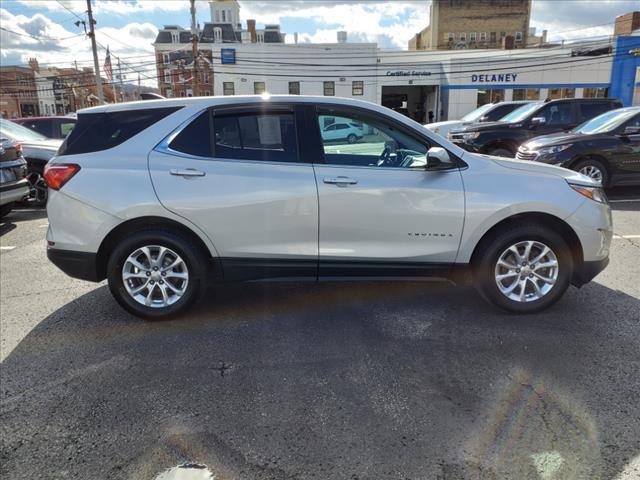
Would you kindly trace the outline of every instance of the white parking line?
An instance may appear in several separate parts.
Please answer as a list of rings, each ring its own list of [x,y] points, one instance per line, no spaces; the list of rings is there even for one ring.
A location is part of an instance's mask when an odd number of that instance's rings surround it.
[[[45,224],[43,224],[39,225],[39,228],[46,228],[50,225],[47,223]]]
[[[613,237],[615,239],[631,239],[640,238],[640,235],[620,235],[614,234]]]
[[[0,251],[8,251],[12,250],[16,248],[16,246],[0,246]]]
[[[621,199],[617,200],[609,200],[609,203],[627,203],[640,202],[640,199]]]

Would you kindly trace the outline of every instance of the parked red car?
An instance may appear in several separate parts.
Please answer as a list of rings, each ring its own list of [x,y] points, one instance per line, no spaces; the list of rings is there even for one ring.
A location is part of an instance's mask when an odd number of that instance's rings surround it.
[[[73,128],[76,122],[76,118],[65,116],[48,116],[44,117],[28,117],[12,119],[12,121],[37,132],[48,138],[57,139],[64,139]]]

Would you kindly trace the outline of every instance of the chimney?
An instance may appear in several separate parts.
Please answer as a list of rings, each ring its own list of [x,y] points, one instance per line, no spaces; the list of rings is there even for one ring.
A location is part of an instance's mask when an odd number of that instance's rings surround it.
[[[337,34],[337,42],[340,43],[347,43],[347,32],[345,31],[338,31]]]
[[[254,19],[248,19],[247,22],[247,29],[249,32],[251,36],[251,43],[256,43],[257,41],[256,26],[256,20]]]
[[[295,32],[294,35],[294,43],[297,44],[298,42],[298,32]]]
[[[36,58],[30,58],[28,62],[29,65],[31,69],[35,72],[39,73],[39,66],[38,62]]]

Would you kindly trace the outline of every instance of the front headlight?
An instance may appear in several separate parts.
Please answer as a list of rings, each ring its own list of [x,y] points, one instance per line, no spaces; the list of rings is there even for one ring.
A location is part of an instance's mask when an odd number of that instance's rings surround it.
[[[586,197],[597,202],[602,203],[607,203],[607,198],[605,194],[603,189],[599,187],[589,187],[581,185],[569,184],[569,186],[577,192]]]
[[[480,131],[475,131],[477,132],[466,132],[461,134],[461,138],[465,141],[467,141],[472,140],[476,138],[480,135]]]
[[[559,153],[571,147],[573,145],[571,144],[563,144],[565,145],[560,145],[542,148],[539,149],[538,152],[539,155],[547,155]]]

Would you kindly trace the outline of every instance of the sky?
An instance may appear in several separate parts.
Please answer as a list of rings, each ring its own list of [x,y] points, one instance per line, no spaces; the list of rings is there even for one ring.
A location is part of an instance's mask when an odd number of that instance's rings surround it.
[[[293,42],[293,32],[298,32],[299,42],[335,42],[337,30],[347,30],[349,41],[376,42],[381,49],[406,49],[409,39],[429,23],[429,0],[356,1],[350,0],[239,0],[242,23],[255,18],[259,27],[267,23],[281,23],[281,31],[288,33],[286,42]],[[86,20],[86,0],[0,0],[0,65],[26,64],[29,58],[36,57],[41,66],[51,65],[69,67],[77,63],[78,67],[93,66],[89,39],[84,34],[83,25],[76,26],[75,22]],[[160,27],[166,24],[190,25],[189,0],[92,0],[100,62],[102,66],[108,45],[112,54],[120,57],[126,81],[137,81],[137,71],[142,72],[142,84],[155,86],[155,70],[152,44]],[[640,8],[640,0],[533,0],[530,26],[548,30],[550,40],[567,40],[612,34],[615,16]],[[210,21],[210,12],[207,0],[196,0],[197,18],[200,23]]]

